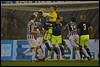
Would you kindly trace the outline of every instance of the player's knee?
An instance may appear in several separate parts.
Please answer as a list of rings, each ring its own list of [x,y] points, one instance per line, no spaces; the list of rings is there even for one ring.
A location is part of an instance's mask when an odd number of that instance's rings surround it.
[[[35,47],[31,47],[31,50],[35,49],[33,48]]]

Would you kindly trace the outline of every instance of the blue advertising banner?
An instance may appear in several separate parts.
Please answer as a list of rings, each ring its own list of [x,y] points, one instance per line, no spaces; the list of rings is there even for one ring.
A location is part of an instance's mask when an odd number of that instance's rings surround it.
[[[29,44],[27,40],[1,40],[1,60],[32,60],[32,52],[31,51],[26,55],[23,57],[22,53],[29,48]],[[96,40],[90,40],[89,42],[89,46],[87,47],[89,47],[92,54],[95,60],[98,60],[99,58],[98,59],[99,55],[99,40],[94,41]],[[66,40],[67,47],[64,49],[64,52],[66,56],[66,59],[73,60],[71,59],[75,59],[75,53],[73,49],[73,48],[70,43],[69,40]],[[42,46],[43,49],[45,53],[44,53],[46,57],[48,54],[48,49],[44,46],[46,45]],[[52,55],[52,59],[56,60],[56,55],[54,52]],[[62,58],[61,59],[62,61]]]
[[[12,45],[13,41],[14,40],[1,40],[1,60],[12,60],[13,58],[12,59],[12,54],[13,52],[12,53],[13,49],[12,51],[13,43]]]

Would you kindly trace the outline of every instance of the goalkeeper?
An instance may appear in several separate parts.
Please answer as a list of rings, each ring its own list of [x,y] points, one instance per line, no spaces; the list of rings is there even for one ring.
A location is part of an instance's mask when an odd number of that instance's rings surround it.
[[[44,38],[43,38],[46,46],[49,51],[51,51],[52,47],[51,43],[52,29],[52,25],[54,25],[57,21],[57,15],[56,6],[51,6],[50,8],[50,12],[48,13],[44,13],[43,11],[43,16],[49,17],[48,18],[48,19],[45,29],[46,31],[44,35]],[[53,52],[50,52],[50,56],[51,54]]]

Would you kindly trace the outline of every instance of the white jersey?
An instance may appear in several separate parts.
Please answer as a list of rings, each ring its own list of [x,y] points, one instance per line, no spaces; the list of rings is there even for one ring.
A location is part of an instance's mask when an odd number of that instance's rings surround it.
[[[77,34],[77,27],[75,23],[76,22],[71,22],[68,24],[69,30],[70,35],[74,35]]]
[[[29,42],[30,47],[35,47],[40,46],[39,40],[41,39],[39,38],[37,38],[37,33],[33,34],[30,34],[34,31],[39,32],[39,30],[38,30],[35,22],[33,21],[35,20],[31,20],[28,24],[28,31],[27,38]]]
[[[71,22],[67,24],[64,26],[64,29],[68,29],[67,30],[69,34],[69,36],[72,35],[76,35],[77,33],[77,24],[76,26],[75,22]]]
[[[75,22],[71,22],[65,26],[64,29],[68,29],[67,30],[69,34],[67,36],[69,39],[72,45],[73,46],[77,46],[78,43],[79,45],[79,36],[77,32],[77,24],[76,26]]]
[[[37,27],[35,22],[33,21],[35,20],[32,20],[28,22],[28,34],[32,32],[32,30],[33,32],[36,27]]]
[[[77,32],[77,27],[75,23],[76,22],[73,22],[69,24],[70,35],[69,39],[74,47],[78,47],[79,41],[79,36]]]

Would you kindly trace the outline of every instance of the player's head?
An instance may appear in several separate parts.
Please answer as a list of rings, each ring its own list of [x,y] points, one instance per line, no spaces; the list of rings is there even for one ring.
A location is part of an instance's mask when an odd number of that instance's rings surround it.
[[[57,9],[55,5],[52,5],[50,8],[51,13],[52,12],[57,10],[55,9]]]
[[[75,23],[76,23],[76,18],[75,17],[71,17],[70,20],[69,24],[71,25]]]
[[[86,21],[86,15],[80,15],[80,20],[85,21]]]
[[[75,17],[71,17],[71,21],[74,22],[76,22],[76,18]]]
[[[43,15],[42,11],[39,11],[38,14],[38,16],[42,16]]]
[[[36,16],[35,15],[31,15],[31,18],[29,19],[34,20],[36,19]]]

